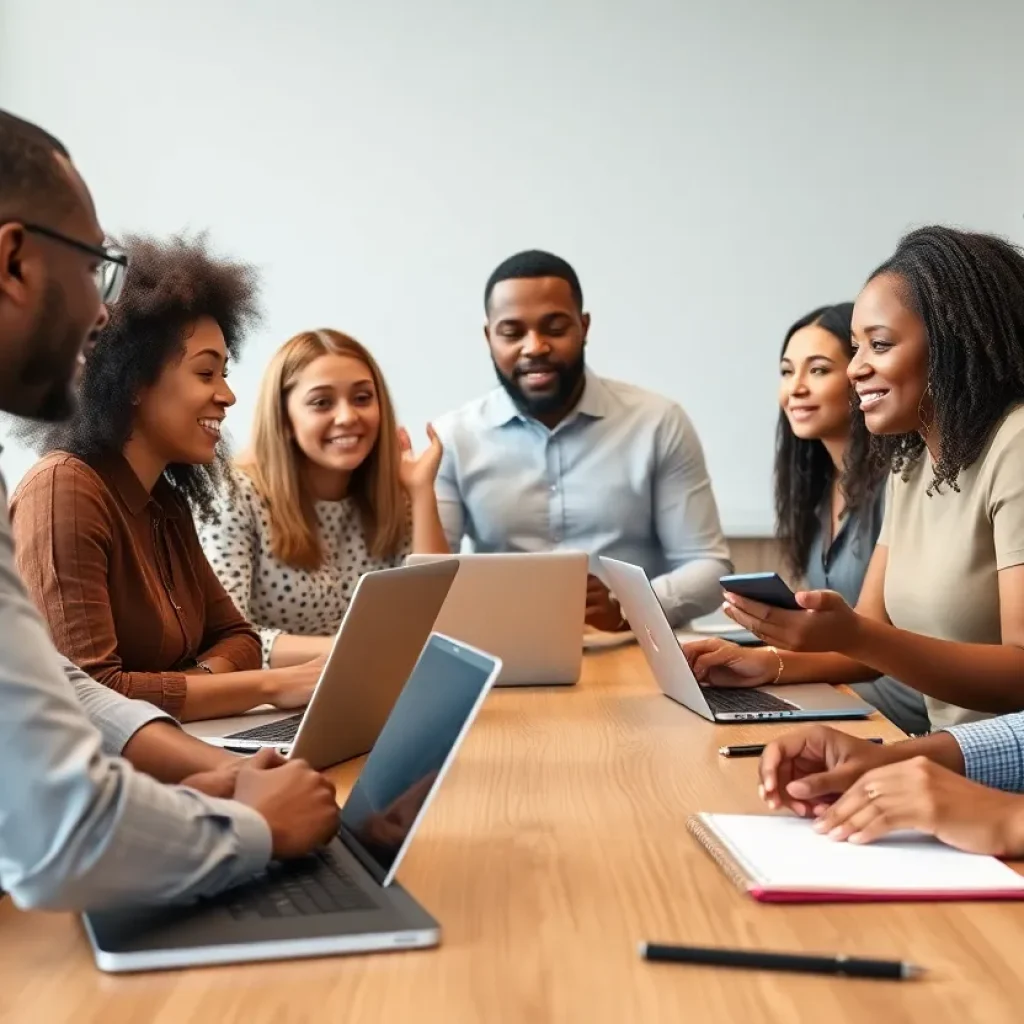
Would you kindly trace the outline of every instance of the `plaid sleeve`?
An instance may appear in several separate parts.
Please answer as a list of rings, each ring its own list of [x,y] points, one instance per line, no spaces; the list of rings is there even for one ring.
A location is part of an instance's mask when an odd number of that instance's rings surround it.
[[[965,761],[965,775],[972,780],[994,788],[1014,792],[1024,792],[1024,713],[1018,713],[953,727],[947,729],[959,745]]]

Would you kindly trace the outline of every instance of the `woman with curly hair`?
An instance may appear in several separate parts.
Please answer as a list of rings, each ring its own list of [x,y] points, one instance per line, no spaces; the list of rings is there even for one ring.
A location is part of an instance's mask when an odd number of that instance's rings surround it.
[[[859,410],[853,408],[847,371],[853,354],[851,335],[852,302],[814,309],[791,326],[784,339],[780,360],[779,411],[774,472],[776,529],[791,574],[808,588],[837,591],[851,606],[857,603],[881,525],[884,511],[884,467],[868,457],[870,435]],[[928,718],[921,693],[884,676],[876,681],[856,684],[857,692],[908,733],[928,732]]]
[[[939,728],[1024,708],[1024,252],[998,237],[929,226],[909,233],[892,256],[874,272],[857,299],[851,321],[856,352],[848,370],[877,456],[891,464],[884,524],[855,610],[834,591],[818,590],[797,594],[802,611],[783,611],[727,593],[730,617],[765,640],[767,648],[747,650],[714,639],[686,645],[685,651],[698,679],[715,685],[746,686],[775,681],[851,683],[889,674],[925,694],[931,725]]]
[[[222,469],[220,426],[235,398],[226,381],[227,362],[238,355],[245,333],[257,320],[256,279],[250,267],[211,256],[202,240],[131,237],[125,242],[132,269],[120,299],[85,362],[79,384],[78,407],[71,421],[34,428],[34,439],[47,455],[28,474],[13,497],[11,511],[20,571],[61,652],[97,680],[128,696],[147,700],[184,721],[237,714],[263,703],[292,708],[307,702],[320,670],[316,663],[262,672],[258,637],[236,609],[203,555],[189,509],[209,513]]]
[[[448,546],[439,516],[434,486],[442,453],[440,441],[428,426],[429,446],[417,459],[407,433],[397,427],[393,404],[381,370],[368,350],[354,339],[333,329],[297,333],[276,352],[264,375],[259,392],[250,451],[238,462],[233,493],[227,493],[215,518],[199,527],[206,556],[240,611],[259,629],[265,666],[277,668],[326,654],[363,572],[400,565],[407,553],[448,553]]]

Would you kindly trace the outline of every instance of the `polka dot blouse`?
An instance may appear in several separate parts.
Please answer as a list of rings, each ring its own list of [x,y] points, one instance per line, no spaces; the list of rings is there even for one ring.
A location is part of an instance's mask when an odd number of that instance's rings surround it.
[[[291,567],[274,557],[270,547],[271,520],[267,504],[244,473],[236,472],[237,492],[231,499],[221,499],[216,520],[198,526],[204,551],[221,582],[243,616],[260,631],[264,667],[268,667],[272,646],[281,633],[304,635],[332,635],[337,631],[359,577],[365,572],[400,565],[408,552],[406,548],[390,559],[377,559],[368,552],[355,503],[350,499],[315,502],[321,546],[324,554],[323,564],[313,572]]]

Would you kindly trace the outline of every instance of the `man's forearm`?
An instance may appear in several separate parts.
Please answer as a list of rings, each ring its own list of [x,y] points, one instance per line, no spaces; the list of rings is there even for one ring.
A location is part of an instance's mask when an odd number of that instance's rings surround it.
[[[191,775],[216,769],[235,760],[236,756],[227,751],[190,736],[175,725],[166,721],[154,721],[138,730],[124,747],[122,754],[136,769],[162,782],[176,784]]]
[[[152,721],[174,722],[172,718],[154,705],[144,700],[133,700],[95,681],[62,655],[59,660],[66,679],[73,686],[77,698],[92,723],[101,732],[104,752],[109,756],[121,756],[126,745],[137,732]]]

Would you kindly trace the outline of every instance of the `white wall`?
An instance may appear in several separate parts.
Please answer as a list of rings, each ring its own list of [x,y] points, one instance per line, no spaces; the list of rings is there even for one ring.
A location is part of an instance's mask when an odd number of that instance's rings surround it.
[[[247,437],[255,385],[270,351],[297,329],[332,324],[369,343],[384,364],[405,421],[418,431],[425,420],[491,386],[493,376],[480,331],[482,286],[494,264],[520,247],[548,247],[576,264],[594,320],[589,356],[595,368],[665,392],[685,404],[703,437],[726,527],[738,534],[770,531],[770,476],[777,348],[786,325],[815,304],[848,298],[909,225],[939,220],[999,231],[1024,242],[1024,60],[1024,2],[977,0],[969,4],[876,0],[846,2],[646,0],[397,0],[373,3],[330,0],[0,0],[0,104],[37,120],[64,138],[92,186],[107,230],[210,228],[218,246],[263,267],[268,315],[233,380],[241,398],[232,416],[237,441]],[[8,451],[2,461],[12,484],[30,463],[26,452]]]

